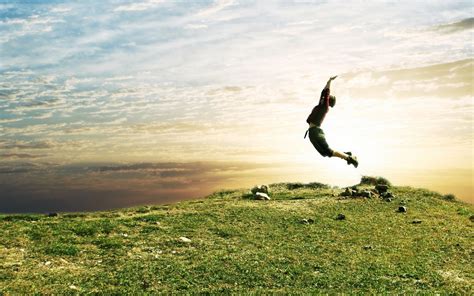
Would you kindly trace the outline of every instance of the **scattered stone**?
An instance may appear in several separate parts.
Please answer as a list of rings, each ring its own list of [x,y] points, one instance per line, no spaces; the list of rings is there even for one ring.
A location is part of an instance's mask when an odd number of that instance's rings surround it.
[[[422,222],[422,220],[418,219],[414,219],[412,222],[412,224],[421,224]]]
[[[43,264],[46,266],[48,266],[52,264],[52,262],[51,261],[47,261]]]
[[[401,206],[398,208],[398,212],[402,213],[407,212],[407,207],[403,206]]]
[[[53,213],[48,213],[47,216],[50,217],[56,217],[59,215],[57,213],[51,212]]]
[[[385,192],[387,192],[387,191],[389,187],[388,185],[384,184],[377,184],[375,187],[375,188],[379,193],[380,194],[381,194]]]
[[[371,250],[374,248],[370,245],[366,245],[362,248],[364,249],[367,250]]]
[[[191,243],[191,239],[190,239],[186,237],[179,237],[179,240],[185,243]]]
[[[338,195],[342,197],[363,198],[370,198],[379,197],[385,199],[383,200],[391,201],[395,196],[390,192],[388,190],[390,186],[383,184],[379,184],[372,188],[365,188],[361,189],[356,186],[347,187],[343,192]]]
[[[347,217],[343,214],[339,214],[336,216],[336,220],[345,220],[346,218]]]
[[[314,220],[310,218],[311,219],[302,219],[300,222],[303,224],[313,224],[314,222]]]
[[[381,194],[380,193],[380,197],[386,201],[391,202],[395,196],[390,192],[385,192]]]
[[[74,285],[70,285],[69,288],[73,290],[79,290],[79,288],[78,287]]]

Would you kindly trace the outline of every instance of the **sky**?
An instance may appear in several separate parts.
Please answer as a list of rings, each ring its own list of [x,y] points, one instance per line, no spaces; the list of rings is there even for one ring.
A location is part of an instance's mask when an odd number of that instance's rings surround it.
[[[102,210],[144,204],[159,204],[200,197],[220,189],[243,188],[262,183],[287,182],[320,182],[341,187],[358,183],[362,175],[383,176],[396,185],[428,188],[443,194],[452,193],[462,200],[474,203],[473,116],[473,5],[471,1],[238,1],[227,0],[207,1],[45,1],[4,1],[0,2],[0,212],[36,212]],[[331,91],[337,98],[336,106],[327,115],[323,126],[329,145],[338,151],[351,151],[359,157],[360,166],[356,169],[340,160],[320,157],[305,136],[306,120],[328,78],[338,74]]]

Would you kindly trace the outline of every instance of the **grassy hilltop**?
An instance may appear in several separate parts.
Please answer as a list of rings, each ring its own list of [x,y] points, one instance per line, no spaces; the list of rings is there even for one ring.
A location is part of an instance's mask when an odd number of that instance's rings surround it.
[[[90,213],[66,213],[53,217],[45,215],[0,215],[0,295],[33,294],[147,294],[178,292],[203,292],[216,293],[229,292],[314,294],[319,293],[373,293],[474,294],[473,237],[474,207],[426,190],[392,186],[391,191],[395,196],[391,202],[376,198],[340,198],[341,189],[313,183],[309,184],[275,184],[270,186],[271,201],[260,201],[249,199],[248,190],[225,191],[216,193],[203,199],[166,205]],[[400,205],[406,206],[407,213],[396,212]],[[335,219],[340,213],[347,217],[342,220]]]

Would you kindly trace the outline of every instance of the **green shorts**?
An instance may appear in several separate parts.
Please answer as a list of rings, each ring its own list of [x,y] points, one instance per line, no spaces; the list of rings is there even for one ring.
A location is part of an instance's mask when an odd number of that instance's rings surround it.
[[[326,140],[325,135],[323,131],[320,127],[312,127],[308,129],[309,137],[309,138],[311,142],[315,148],[322,156],[327,157],[332,157],[333,155],[333,151],[329,146]]]

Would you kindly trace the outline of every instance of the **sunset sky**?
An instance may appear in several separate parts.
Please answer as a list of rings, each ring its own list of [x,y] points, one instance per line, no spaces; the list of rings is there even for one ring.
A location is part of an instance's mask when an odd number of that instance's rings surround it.
[[[384,176],[395,184],[427,188],[444,193],[453,193],[462,200],[474,203],[473,150],[474,129],[473,70],[473,1],[85,1],[0,1],[0,212],[27,212],[97,210],[141,204],[164,203],[202,196],[219,189],[249,187],[258,183],[317,181],[337,186],[346,186],[358,183],[362,175]],[[307,125],[305,121],[330,75],[340,75],[331,86],[338,103],[328,114],[323,125],[330,147],[342,151],[351,151],[358,156],[361,165],[356,169],[337,159],[321,158],[304,135]]]

